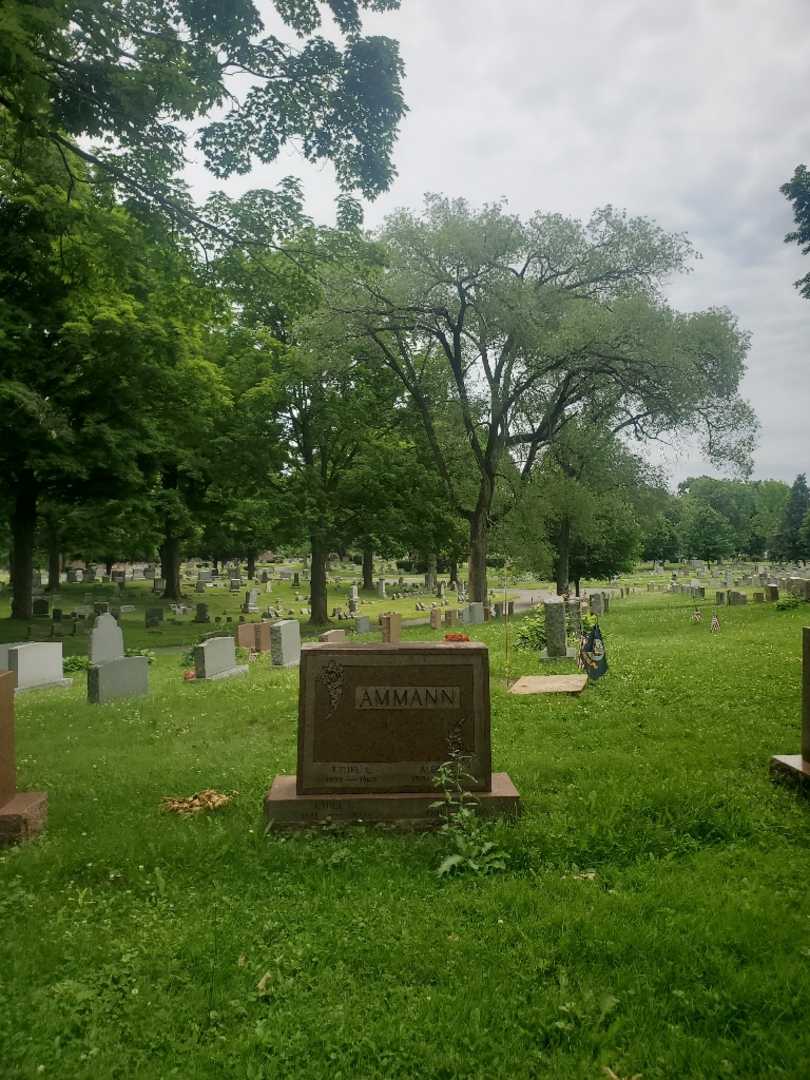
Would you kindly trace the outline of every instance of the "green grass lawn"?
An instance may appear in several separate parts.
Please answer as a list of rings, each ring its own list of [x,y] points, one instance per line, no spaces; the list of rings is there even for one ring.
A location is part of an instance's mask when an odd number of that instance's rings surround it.
[[[625,1078],[807,1077],[810,1063],[810,804],[767,780],[769,754],[799,751],[800,631],[808,608],[779,613],[770,604],[724,610],[720,635],[691,622],[688,597],[640,594],[614,604],[602,621],[612,672],[578,699],[531,699],[505,694],[504,625],[468,628],[491,647],[494,767],[510,772],[526,804],[520,823],[493,825],[492,836],[510,855],[505,874],[437,880],[445,838],[356,829],[264,837],[261,800],[275,773],[295,770],[297,674],[256,662],[246,678],[205,685],[183,684],[177,656],[157,657],[149,699],[99,707],[86,705],[84,687],[23,695],[17,705],[19,787],[48,789],[51,821],[44,839],[0,855],[0,1074],[5,1078],[380,1078],[604,1078],[606,1067]],[[206,786],[239,793],[229,808],[208,816],[177,818],[160,812],[161,795],[188,795]],[[532,655],[512,652],[512,676],[541,670]],[[404,638],[440,637],[421,627]],[[566,663],[543,666],[542,672],[574,670]]]

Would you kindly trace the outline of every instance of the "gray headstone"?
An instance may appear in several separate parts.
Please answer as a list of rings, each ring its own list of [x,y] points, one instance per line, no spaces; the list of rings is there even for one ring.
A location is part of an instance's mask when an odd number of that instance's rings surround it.
[[[484,606],[482,602],[471,602],[467,608],[467,618],[466,622],[470,625],[479,625],[484,623]]]
[[[148,628],[156,627],[162,624],[164,620],[164,608],[147,608],[145,614],[145,626]]]
[[[300,623],[296,620],[283,620],[273,625],[271,629],[271,657],[273,665],[286,667],[298,665],[300,661],[301,642],[300,637]]]
[[[8,668],[15,673],[17,693],[29,689],[55,686],[66,687],[72,685],[72,680],[63,678],[62,642],[48,643],[27,643],[17,645],[8,649]]]
[[[604,596],[600,593],[594,593],[590,595],[589,600],[591,614],[600,615],[604,613]]]
[[[385,579],[380,578],[377,583],[377,594],[378,598],[386,598],[386,584]]]
[[[146,657],[140,656],[122,657],[91,666],[88,672],[88,703],[101,704],[115,699],[142,696],[148,693],[148,661]]]
[[[566,632],[566,615],[564,602],[559,601],[544,602],[545,629],[546,635],[546,648],[542,655],[548,659],[563,658],[569,655]]]
[[[212,638],[195,647],[194,651],[196,678],[203,680],[219,679],[243,675],[248,671],[247,666],[236,666],[235,641],[231,635],[227,636]]]
[[[115,618],[110,614],[101,614],[96,618],[94,626],[90,633],[89,654],[91,664],[99,665],[122,658],[124,654],[123,633]]]
[[[358,616],[355,621],[355,629],[358,634],[366,634],[371,632],[371,624],[369,616]]]

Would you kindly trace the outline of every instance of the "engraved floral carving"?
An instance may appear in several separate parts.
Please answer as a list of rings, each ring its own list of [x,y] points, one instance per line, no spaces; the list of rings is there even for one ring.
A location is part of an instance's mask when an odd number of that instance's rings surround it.
[[[323,666],[320,672],[320,681],[325,687],[329,697],[330,707],[327,719],[333,716],[343,696],[344,682],[344,668],[332,658],[328,663]]]

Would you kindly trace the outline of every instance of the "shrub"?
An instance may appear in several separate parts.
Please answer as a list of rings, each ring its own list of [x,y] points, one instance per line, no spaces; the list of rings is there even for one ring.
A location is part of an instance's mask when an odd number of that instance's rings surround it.
[[[515,642],[515,648],[534,651],[538,651],[546,646],[546,637],[544,613],[542,607],[523,619],[516,633]]]
[[[64,658],[63,663],[63,671],[66,673],[75,673],[88,671],[90,666],[90,660],[88,656],[78,655],[72,655]]]
[[[798,607],[802,602],[801,598],[792,594],[787,594],[777,599],[775,606],[778,611],[792,610]]]
[[[147,658],[149,665],[154,663],[156,656],[154,650],[146,648],[133,648],[124,650],[127,657],[143,656]]]

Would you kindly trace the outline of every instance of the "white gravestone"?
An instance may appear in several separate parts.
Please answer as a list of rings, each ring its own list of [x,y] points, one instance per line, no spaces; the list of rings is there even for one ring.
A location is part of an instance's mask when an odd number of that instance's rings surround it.
[[[196,678],[202,680],[214,680],[244,675],[248,670],[246,666],[236,666],[235,643],[233,636],[211,638],[194,648]]]
[[[296,620],[284,620],[274,624],[271,628],[271,657],[273,665],[286,667],[299,665],[300,660],[301,647],[300,630],[300,623]]]
[[[32,689],[55,687],[69,687],[72,683],[72,679],[65,679],[63,671],[62,642],[55,643],[27,643],[10,648],[8,656],[9,667],[16,675],[16,693]]]

